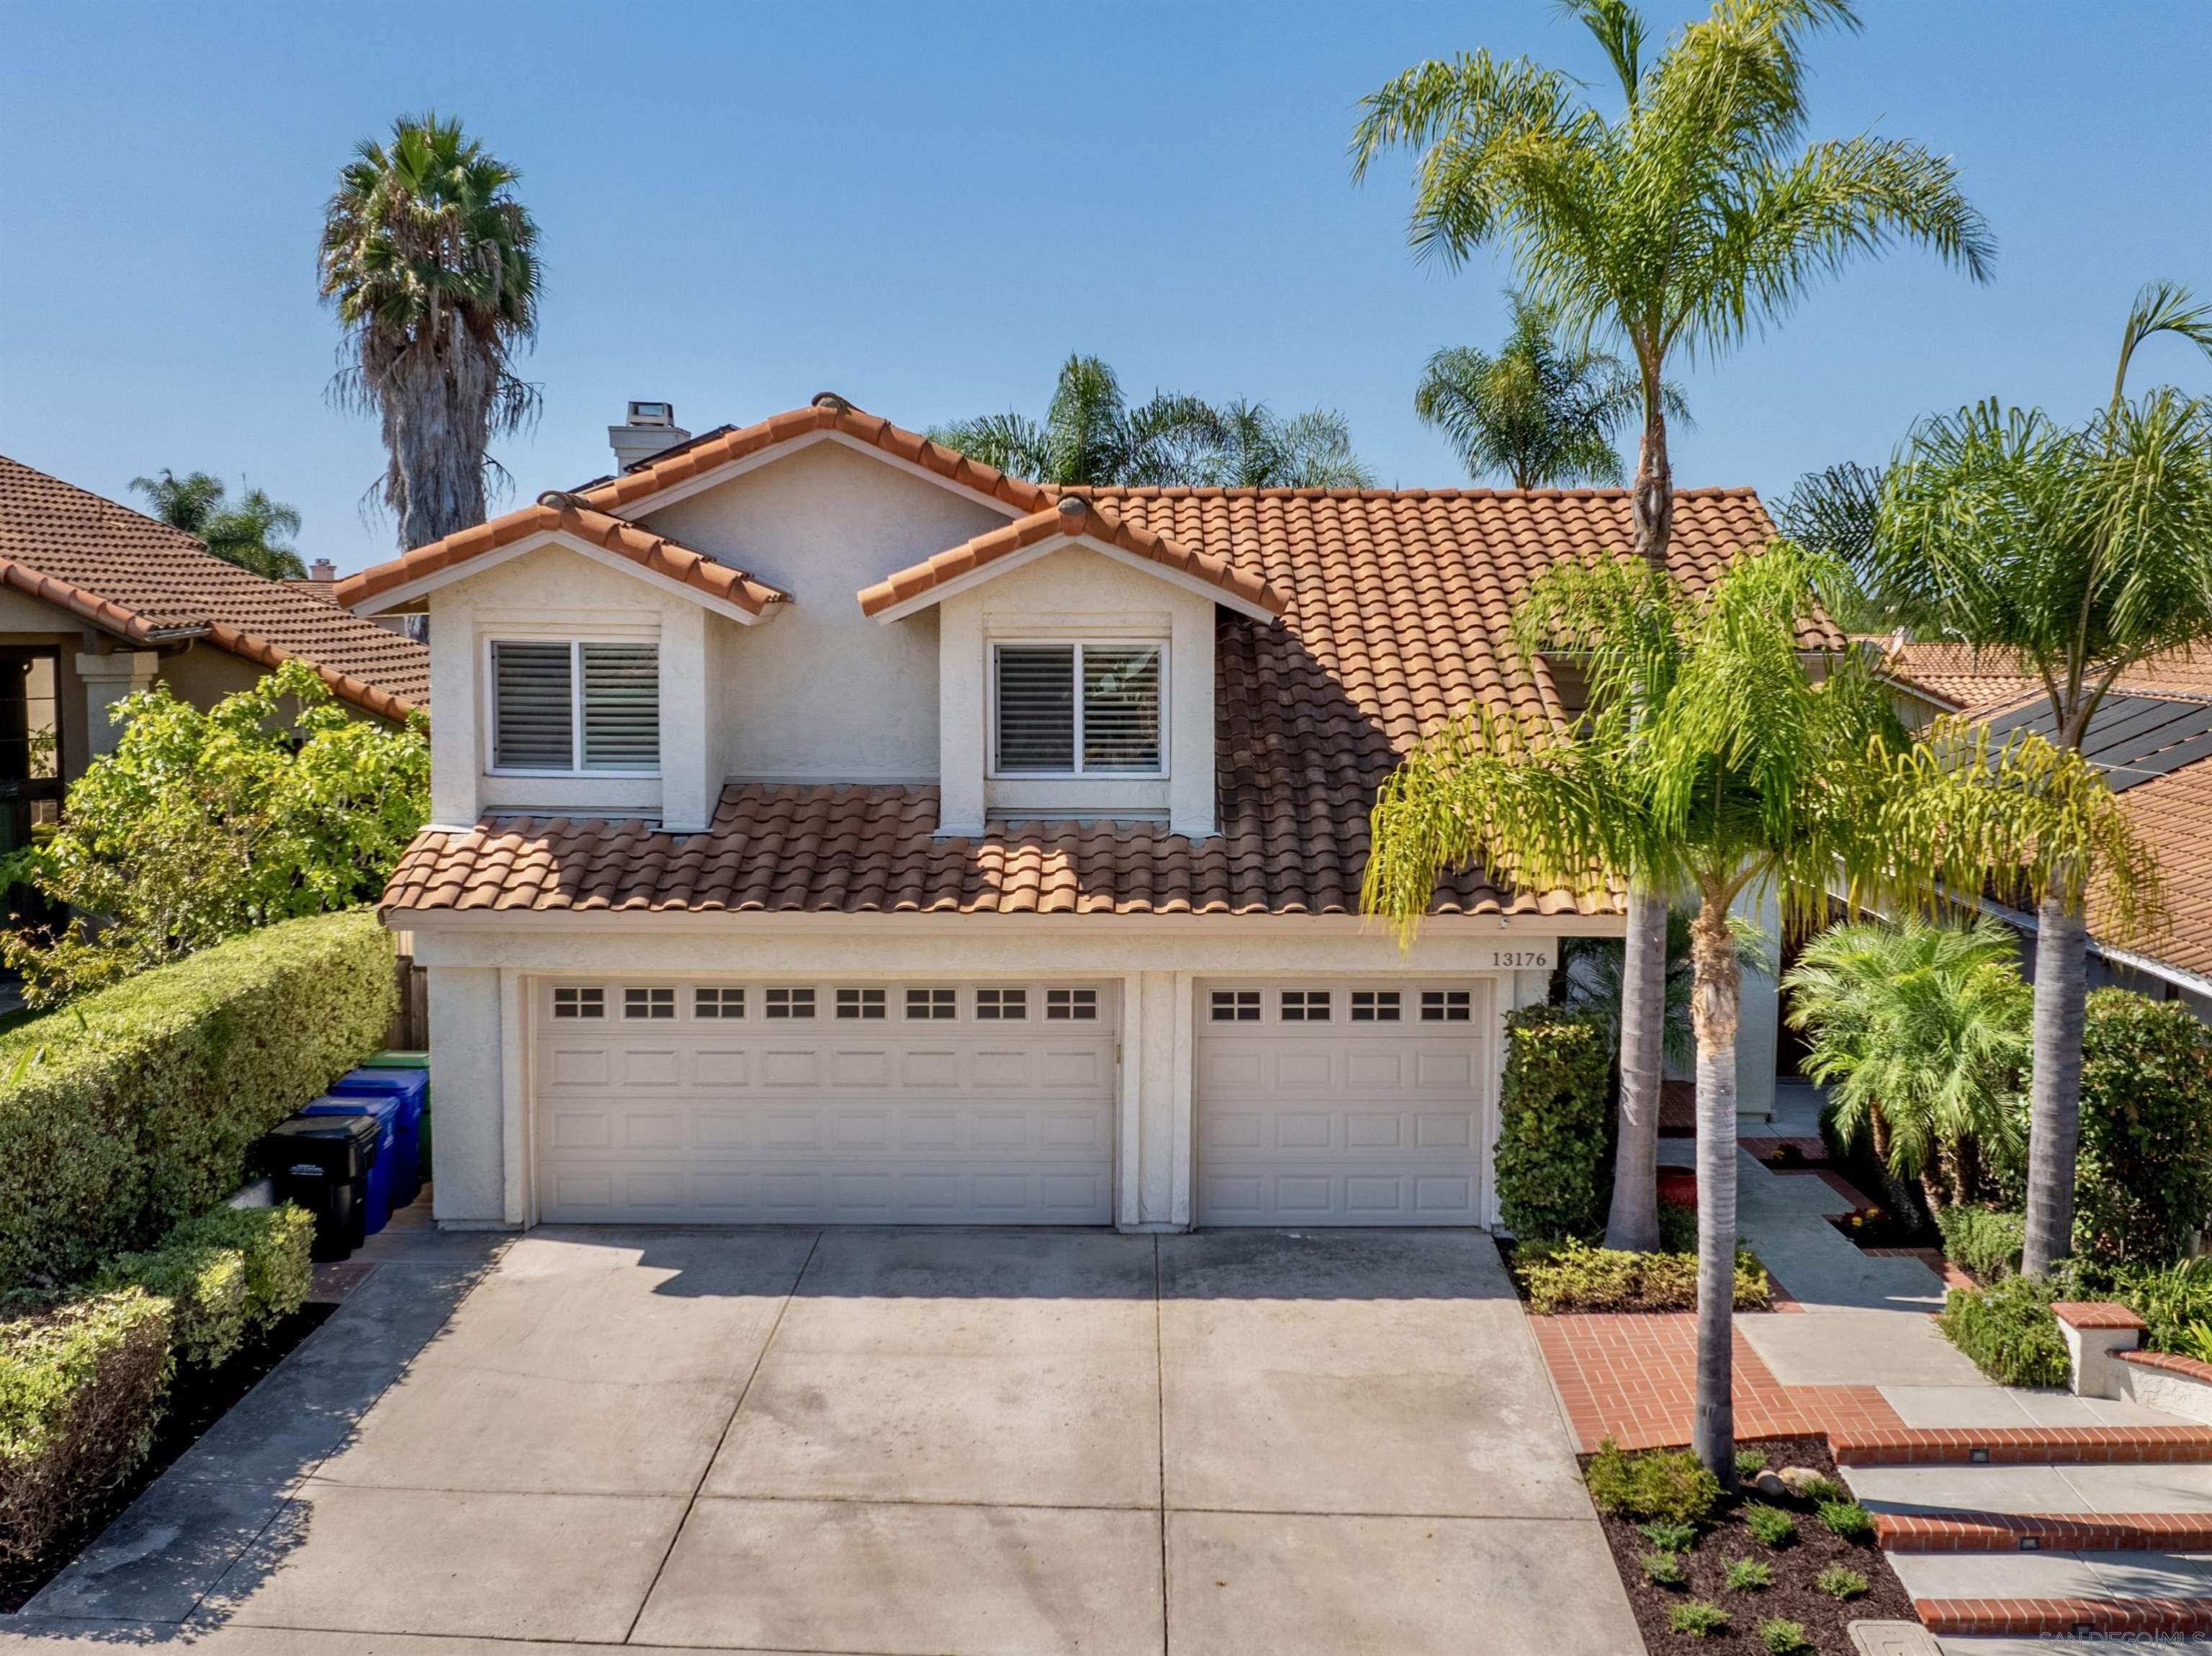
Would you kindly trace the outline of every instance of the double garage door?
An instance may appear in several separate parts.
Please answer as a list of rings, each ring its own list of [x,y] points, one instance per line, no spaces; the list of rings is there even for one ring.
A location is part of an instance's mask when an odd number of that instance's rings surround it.
[[[541,1217],[549,1222],[1107,1224],[1113,1219],[1118,1007],[1115,984],[820,981],[575,981],[538,987],[532,1119]],[[1200,1225],[1476,1224],[1483,1214],[1488,986],[1480,980],[1389,986],[1319,980],[1302,984],[1200,982],[1193,1021],[1194,1217]]]

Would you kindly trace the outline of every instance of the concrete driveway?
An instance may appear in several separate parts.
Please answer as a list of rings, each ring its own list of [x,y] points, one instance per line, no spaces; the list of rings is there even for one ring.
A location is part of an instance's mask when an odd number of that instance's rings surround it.
[[[723,1651],[1042,1656],[1042,1653],[1619,1656],[1641,1649],[1532,1340],[1487,1237],[1476,1233],[1225,1233],[1155,1238],[1085,1232],[537,1231],[474,1269],[438,1253],[381,1267],[342,1311],[18,1618],[0,1618],[0,1648],[187,1639],[225,1656],[515,1649],[446,1639]]]

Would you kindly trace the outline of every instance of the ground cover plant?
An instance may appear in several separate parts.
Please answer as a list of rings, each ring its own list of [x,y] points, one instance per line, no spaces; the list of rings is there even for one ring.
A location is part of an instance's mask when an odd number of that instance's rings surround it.
[[[1695,1308],[1698,1262],[1694,1252],[1635,1253],[1569,1242],[1520,1244],[1513,1254],[1513,1271],[1534,1313],[1547,1314],[1577,1312],[1680,1312]],[[1738,1311],[1770,1310],[1773,1298],[1772,1281],[1751,1250],[1739,1247],[1735,1266],[1735,1305]]]
[[[2055,1295],[2050,1283],[2039,1278],[2010,1276],[1980,1291],[1951,1290],[1938,1323],[1944,1332],[1986,1375],[2002,1384],[2035,1386],[2065,1385],[2070,1370],[2064,1339],[2051,1307]]]
[[[1870,1536],[1843,1536],[1821,1520],[1822,1501],[1857,1507],[1838,1480],[1824,1437],[1759,1440],[1750,1446],[1771,1469],[1802,1468],[1818,1475],[1817,1481],[1798,1481],[1803,1494],[1754,1495],[1701,1501],[1687,1491],[1686,1469],[1697,1464],[1685,1452],[1627,1453],[1608,1446],[1585,1459],[1585,1472],[1610,1550],[1650,1656],[1851,1656],[1848,1625],[1856,1619],[1915,1619],[1908,1597]],[[1638,1519],[1630,1507],[1666,1503],[1670,1494],[1686,1509],[1701,1513],[1693,1520]]]
[[[1958,1205],[1944,1209],[1936,1216],[1945,1256],[1985,1284],[2018,1271],[2025,1232],[2024,1216],[2018,1212],[1973,1205]]]

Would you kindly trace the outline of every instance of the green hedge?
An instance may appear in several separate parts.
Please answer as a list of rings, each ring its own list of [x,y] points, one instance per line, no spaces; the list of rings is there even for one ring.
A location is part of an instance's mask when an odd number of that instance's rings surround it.
[[[1985,1283],[2018,1271],[2024,1247],[2025,1216],[2018,1212],[1967,1204],[1946,1207],[1935,1214],[1946,1256]]]
[[[231,940],[91,996],[0,1036],[0,1291],[25,1283],[74,1281],[115,1253],[144,1244],[226,1198],[243,1180],[248,1144],[380,1046],[397,1004],[391,940],[368,910],[293,920]]]
[[[1978,1292],[1954,1289],[1948,1295],[1938,1323],[1952,1342],[1990,1378],[2003,1385],[2045,1387],[2066,1384],[2071,1366],[2063,1335],[2051,1307],[2055,1295],[2050,1283],[2039,1279],[2012,1275]]]
[[[40,1314],[0,1322],[0,1559],[36,1557],[94,1499],[137,1470],[151,1446],[171,1371],[169,1304],[134,1288],[62,1304]]]
[[[1584,1312],[1669,1312],[1695,1309],[1698,1295],[1698,1257],[1694,1252],[1632,1253],[1606,1249],[1571,1240],[1560,1243],[1523,1243],[1516,1249],[1512,1270],[1528,1291],[1531,1312],[1540,1314]],[[1733,1307],[1738,1311],[1766,1310],[1772,1302],[1771,1279],[1755,1254],[1739,1245],[1736,1254]]]
[[[105,1289],[135,1286],[171,1301],[173,1309],[173,1344],[179,1359],[203,1367],[219,1365],[251,1337],[289,1315],[301,1306],[311,1286],[313,1220],[303,1210],[289,1205],[242,1210],[222,1208],[176,1227],[154,1251],[121,1255],[105,1266],[95,1285]]]
[[[1604,1164],[1612,1053],[1606,1028],[1587,1014],[1540,1004],[1512,1011],[1504,1018],[1508,1048],[1500,1094],[1500,1127],[1493,1162],[1504,1224],[1518,1237],[1547,1239],[1591,1235],[1601,1228],[1607,1189]]]
[[[2121,989],[2100,989],[2087,996],[2083,1028],[2074,1246],[2078,1254],[2111,1266],[2161,1265],[2186,1255],[2195,1233],[2212,1219],[2212,1033],[2179,1002],[2160,1002]]]

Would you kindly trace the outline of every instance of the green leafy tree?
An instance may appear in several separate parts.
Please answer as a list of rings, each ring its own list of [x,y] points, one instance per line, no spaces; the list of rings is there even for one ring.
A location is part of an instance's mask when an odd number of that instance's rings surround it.
[[[1821,27],[1858,24],[1846,0],[1723,0],[1647,60],[1648,24],[1628,0],[1571,0],[1569,9],[1594,38],[1623,100],[1610,115],[1583,99],[1583,82],[1564,71],[1480,51],[1413,66],[1369,96],[1352,143],[1356,179],[1386,152],[1406,147],[1419,155],[1408,234],[1416,253],[1459,264],[1483,247],[1507,244],[1524,290],[1571,334],[1620,343],[1632,359],[1642,414],[1631,501],[1634,552],[1657,571],[1666,566],[1675,489],[1668,450],[1668,373],[1680,360],[1713,360],[1786,314],[1816,280],[1900,240],[1918,242],[1983,277],[1993,252],[1984,222],[1959,190],[1953,166],[1916,145],[1867,136],[1806,144],[1804,37]],[[1618,1157],[1608,1244],[1645,1250],[1656,1246],[1656,1167],[1660,1098],[1665,894],[1639,884],[1630,889]]]
[[[294,548],[287,543],[300,529],[301,519],[295,507],[274,500],[260,488],[246,488],[235,506],[228,501],[225,485],[208,473],[192,472],[180,479],[165,467],[157,478],[134,477],[131,487],[148,500],[157,519],[202,541],[213,555],[272,579],[304,579],[307,570]]]
[[[2077,1173],[2075,1243],[2077,1249],[2106,1267],[2166,1265],[2187,1256],[2196,1234],[2212,1219],[2212,1032],[2180,1002],[2159,1002],[2121,989],[2101,989],[2086,1001],[2082,1066],[2082,1138]]]
[[[1804,1072],[1827,1089],[1838,1130],[1848,1140],[1866,1137],[1894,1178],[1917,1182],[1932,1213],[1981,1193],[1985,1156],[2016,1162],[2020,1138],[2016,1103],[2029,1059],[2030,992],[2018,969],[2018,943],[2008,928],[1991,919],[1953,926],[1909,915],[1897,924],[1854,923],[1836,926],[1808,943],[1784,983],[1791,996],[1790,1023],[1811,1034]]]
[[[1521,489],[1579,484],[1619,486],[1626,477],[1615,442],[1624,426],[1641,414],[1642,395],[1638,378],[1613,354],[1560,339],[1554,308],[1509,291],[1511,325],[1507,340],[1495,355],[1471,347],[1449,348],[1431,355],[1415,392],[1415,414],[1449,440],[1473,478],[1502,477]],[[1687,423],[1686,405],[1676,386],[1662,388],[1670,420]]]
[[[405,550],[483,520],[491,439],[519,430],[535,416],[538,393],[511,371],[512,360],[535,339],[539,288],[537,225],[514,192],[520,175],[465,136],[459,123],[430,114],[397,120],[389,143],[363,140],[326,206],[319,250],[320,294],[338,314],[348,361],[332,387],[341,405],[379,416],[388,460],[380,491]]]
[[[3,871],[10,883],[27,877],[44,895],[79,916],[55,935],[17,930],[0,939],[6,962],[24,974],[27,999],[47,1006],[274,920],[349,907],[374,897],[428,814],[428,728],[419,714],[399,731],[380,726],[343,711],[311,667],[295,660],[203,713],[160,686],[127,698],[115,712],[125,727],[115,751],[96,758],[69,790],[61,828],[44,846],[18,854]]]
[[[1409,943],[1445,871],[1481,864],[1523,887],[1598,892],[1610,878],[1695,894],[1692,1011],[1698,1095],[1698,1366],[1693,1447],[1717,1477],[1733,1483],[1730,1325],[1736,1244],[1736,1068],[1741,966],[1729,913],[1746,892],[1771,893],[1788,923],[1823,916],[1837,884],[1850,901],[1925,906],[1949,889],[2041,888],[2069,877],[2085,839],[2118,871],[2113,901],[2130,913],[2151,873],[2129,821],[2092,768],[2029,736],[1991,755],[1984,741],[1908,745],[1878,681],[1855,650],[1808,660],[1799,623],[1815,607],[1819,566],[1788,542],[1732,564],[1700,602],[1680,579],[1631,557],[1584,567],[1528,625],[1554,627],[1571,598],[1590,643],[1592,715],[1581,732],[1516,721],[1479,707],[1418,746],[1378,791],[1362,907],[1394,920]]]
[[[2212,356],[2212,306],[2196,305],[2185,289],[2156,283],[2142,291],[2125,324],[2110,404],[2082,425],[2065,427],[2042,412],[1986,402],[1922,422],[1886,476],[1873,566],[1882,588],[1918,605],[1948,638],[2014,653],[2041,681],[2060,749],[2078,750],[2106,693],[2122,674],[2147,658],[2199,641],[2212,629],[2212,402],[2162,386],[2130,398],[2126,378],[2137,349],[2157,335],[2174,334]],[[2080,1119],[2082,1023],[2087,988],[2085,892],[2099,870],[2092,868],[2043,899],[2038,916],[2025,1272],[2041,1276],[2069,1251]]]

